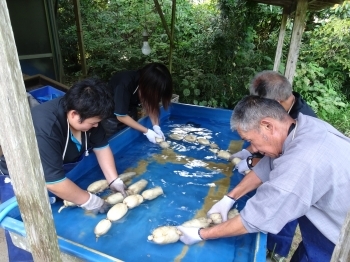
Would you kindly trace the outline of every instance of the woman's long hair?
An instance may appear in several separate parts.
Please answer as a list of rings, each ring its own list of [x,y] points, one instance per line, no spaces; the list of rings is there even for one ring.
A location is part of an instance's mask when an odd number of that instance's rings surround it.
[[[167,67],[160,63],[151,63],[143,67],[140,71],[139,88],[140,99],[143,107],[146,112],[151,115],[159,116],[160,111],[159,108],[160,101],[166,110],[170,105],[173,89],[172,78],[170,73]]]

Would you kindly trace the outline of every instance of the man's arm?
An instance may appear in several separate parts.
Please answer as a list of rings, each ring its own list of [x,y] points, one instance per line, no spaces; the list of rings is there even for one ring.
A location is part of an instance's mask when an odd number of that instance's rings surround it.
[[[181,232],[180,239],[183,243],[187,245],[191,245],[208,239],[213,239],[240,235],[248,233],[243,224],[241,220],[240,215],[239,215],[225,222],[215,226],[207,228],[202,228],[179,226],[176,228]]]
[[[227,194],[227,195],[236,200],[237,200],[246,194],[259,187],[262,183],[262,182],[252,169],[247,175],[246,174],[240,183]]]
[[[99,149],[95,148],[94,151],[95,153],[99,164],[102,171],[109,185],[110,189],[122,193],[123,196],[126,197],[126,187],[124,183],[118,176],[114,159],[114,157],[111,150],[109,146],[107,146]]]
[[[209,216],[214,213],[220,213],[224,222],[227,220],[227,216],[229,211],[237,200],[244,195],[260,186],[262,183],[261,181],[252,170],[251,172],[247,174],[239,184],[219,201],[215,204],[212,207],[207,213],[208,217]]]
[[[117,172],[113,154],[109,146],[99,149],[95,149],[93,150],[95,153],[100,167],[109,185],[114,179],[118,178],[118,174]]]
[[[83,190],[70,180],[67,178],[59,182],[52,184],[47,184],[47,189],[53,193],[57,196],[65,200],[73,203],[84,209],[94,213],[105,213],[109,210],[109,205],[101,198],[95,195]]]
[[[69,179],[67,178],[59,182],[51,184],[47,184],[47,189],[54,194],[62,199],[69,201],[78,205],[81,205],[85,203],[89,200],[89,194],[88,192],[83,190],[79,187],[73,182]]]
[[[204,240],[209,239],[213,239],[225,237],[235,236],[244,234],[248,233],[241,220],[241,219],[240,215],[235,216],[235,217],[215,226],[207,228],[204,228],[199,231],[200,235]]]

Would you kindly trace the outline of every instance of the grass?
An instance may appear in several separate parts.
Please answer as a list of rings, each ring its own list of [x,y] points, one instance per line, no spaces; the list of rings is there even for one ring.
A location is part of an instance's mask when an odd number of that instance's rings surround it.
[[[286,257],[286,262],[290,262],[291,259],[294,253],[302,239],[301,234],[299,227],[298,225],[293,239],[292,245],[287,258]]]

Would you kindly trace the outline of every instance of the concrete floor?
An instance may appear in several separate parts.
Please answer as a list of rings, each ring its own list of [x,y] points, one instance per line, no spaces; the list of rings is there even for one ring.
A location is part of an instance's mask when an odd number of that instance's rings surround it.
[[[5,235],[3,228],[0,227],[0,261],[3,262],[9,262],[8,255],[7,246],[6,242]]]
[[[7,262],[9,261],[8,258],[7,244],[6,243],[5,235],[4,231],[2,227],[0,227],[0,261],[3,262]],[[2,154],[1,145],[0,148],[0,157]]]

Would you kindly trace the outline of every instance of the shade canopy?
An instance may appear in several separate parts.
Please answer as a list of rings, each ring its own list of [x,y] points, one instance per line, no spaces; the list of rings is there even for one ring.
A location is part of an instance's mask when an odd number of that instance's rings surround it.
[[[248,1],[278,6],[285,8],[285,10],[290,10],[290,13],[291,12],[295,11],[297,3],[297,0],[248,0]],[[336,4],[341,4],[345,1],[341,0],[309,0],[308,3],[308,10],[313,11],[318,11],[323,9],[328,8]]]

